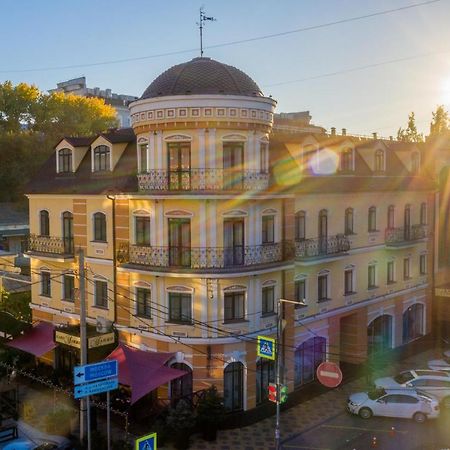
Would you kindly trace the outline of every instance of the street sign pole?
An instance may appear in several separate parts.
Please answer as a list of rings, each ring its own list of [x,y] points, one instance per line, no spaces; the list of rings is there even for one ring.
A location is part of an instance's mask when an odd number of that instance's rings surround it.
[[[110,391],[107,391],[107,436],[107,449],[110,450],[111,450],[111,439],[110,420]]]
[[[277,328],[276,351],[276,384],[277,388],[276,399],[276,415],[275,438],[275,450],[280,450],[280,380],[281,364],[280,351],[281,347],[280,344],[281,336],[282,320],[281,307],[282,303],[280,298],[278,301],[277,320]]]

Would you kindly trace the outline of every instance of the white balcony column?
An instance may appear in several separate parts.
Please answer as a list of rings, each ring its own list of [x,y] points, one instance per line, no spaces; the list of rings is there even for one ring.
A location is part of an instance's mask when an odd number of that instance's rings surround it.
[[[217,328],[221,328],[220,322],[218,322],[219,314],[222,319],[224,318],[223,312],[223,299],[219,298],[220,287],[218,279],[210,279],[210,296],[213,297],[208,299],[209,303],[211,306],[211,311],[210,318],[213,323],[217,324]],[[211,337],[218,337],[218,332],[211,329]]]
[[[164,207],[163,200],[155,200],[155,227],[153,235],[155,239],[154,246],[166,246],[164,228],[165,223],[164,222]]]
[[[200,261],[200,267],[204,268],[207,267],[207,256],[206,252],[207,242],[207,219],[206,204],[206,200],[201,200],[199,207],[199,234],[200,256],[201,254]]]
[[[248,133],[247,150],[245,160],[245,169],[247,170],[251,170],[255,169],[255,133],[251,131]]]
[[[217,168],[216,167],[216,129],[211,128],[213,129],[209,129],[208,134],[208,168],[213,169]]]
[[[149,141],[147,149],[147,171],[153,170],[155,167],[155,159],[154,161],[155,155],[155,136],[154,132],[150,132],[149,137]]]
[[[253,329],[261,329],[261,314],[262,308],[261,285],[261,281],[259,277],[252,277],[253,283],[249,285],[253,285],[253,299],[252,299],[254,306],[253,305],[254,310],[252,311],[253,315],[249,317],[249,319],[255,328]]]
[[[200,169],[204,169],[206,168],[205,161],[206,154],[205,141],[205,129],[199,129],[198,132],[198,141],[199,145],[198,150],[198,168]]]
[[[257,245],[257,224],[256,224],[258,212],[255,202],[251,202],[249,206],[249,211],[247,219],[248,222],[247,227],[248,232],[246,238],[247,245],[252,246]]]
[[[162,131],[158,131],[160,132],[157,132],[156,141],[156,157],[157,155],[156,162],[156,169],[161,170],[165,168],[165,165],[163,161],[163,138]]]
[[[208,285],[207,287],[208,279],[201,279],[200,282],[199,294],[200,308],[200,319],[203,323],[208,321]],[[202,326],[201,331],[202,338],[208,338],[208,329]],[[195,307],[194,310],[195,312]]]

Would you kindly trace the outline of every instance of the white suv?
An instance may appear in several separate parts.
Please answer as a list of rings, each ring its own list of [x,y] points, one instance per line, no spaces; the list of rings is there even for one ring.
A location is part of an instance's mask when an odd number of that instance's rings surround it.
[[[362,419],[368,419],[373,416],[383,416],[401,418],[411,418],[420,423],[424,422],[427,418],[436,418],[439,414],[439,404],[437,400],[425,394],[413,390],[397,389],[375,389],[367,393],[363,392],[357,393],[350,395],[347,405],[347,409],[350,413],[359,415]]]
[[[433,396],[443,403],[443,405],[446,409],[450,409],[450,372],[425,370],[411,370],[409,371],[405,371],[394,377],[388,377],[376,379],[374,383],[377,388],[391,389],[406,388],[416,389],[422,392]]]

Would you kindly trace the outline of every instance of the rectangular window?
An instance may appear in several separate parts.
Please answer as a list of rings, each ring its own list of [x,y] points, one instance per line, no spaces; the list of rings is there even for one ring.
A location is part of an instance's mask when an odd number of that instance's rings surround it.
[[[274,242],[274,216],[263,216],[262,219],[262,242],[263,244],[272,243]]]
[[[107,281],[95,280],[94,304],[94,305],[103,308],[108,308],[108,294]]]
[[[103,145],[100,145],[94,149],[94,172],[107,171],[111,170],[110,161],[110,151],[108,147]]]
[[[299,280],[295,281],[295,299],[296,301],[306,303],[306,279],[301,279],[303,280]],[[299,308],[303,305],[295,305],[295,308]]]
[[[191,190],[191,146],[190,142],[167,143],[168,154],[169,180],[169,190]]]
[[[260,164],[261,172],[264,173],[268,173],[269,171],[269,157],[268,144],[266,143],[261,143],[260,146]]]
[[[420,274],[422,275],[426,275],[427,273],[427,256],[425,253],[424,255],[420,255],[419,263],[420,265]]]
[[[142,317],[151,318],[151,293],[150,289],[142,288],[137,288],[136,291],[137,311],[137,315]]]
[[[320,275],[318,278],[318,302],[328,300],[328,275]]]
[[[105,214],[101,213],[95,213],[94,216],[94,240],[96,241],[105,242],[107,241],[106,230],[106,218]]]
[[[404,280],[407,280],[411,278],[410,273],[410,258],[404,258],[403,263],[403,276]]]
[[[269,286],[271,287],[264,287],[262,290],[262,314],[270,314],[274,312],[274,286]]]
[[[245,292],[232,292],[224,294],[224,321],[241,321],[245,319]]]
[[[353,278],[353,270],[345,270],[344,274],[345,294],[346,295],[354,293]]]
[[[169,293],[169,322],[188,323],[192,322],[192,294],[173,293]]]
[[[50,272],[41,271],[41,294],[42,296],[51,297],[51,281]]]
[[[301,211],[295,214],[295,239],[298,240],[304,240],[306,235],[306,215],[304,211]]]
[[[148,144],[141,144],[139,148],[140,150],[140,172],[142,173],[146,173],[147,171],[147,154]]]
[[[377,287],[376,282],[376,266],[374,265],[369,265],[368,268],[368,289],[372,289]]]
[[[390,284],[395,282],[395,278],[394,263],[393,261],[389,261],[387,264],[387,284]]]
[[[74,276],[72,275],[63,275],[63,300],[73,302],[74,300]]]
[[[354,213],[352,208],[347,208],[345,212],[345,233],[346,235],[350,235],[354,234],[354,222],[353,217]]]
[[[376,216],[376,209],[375,207],[371,207],[370,209],[369,207],[368,218],[368,231],[371,232],[377,231]]]
[[[150,217],[143,217],[135,217],[135,241],[136,245],[145,246],[150,246]]]

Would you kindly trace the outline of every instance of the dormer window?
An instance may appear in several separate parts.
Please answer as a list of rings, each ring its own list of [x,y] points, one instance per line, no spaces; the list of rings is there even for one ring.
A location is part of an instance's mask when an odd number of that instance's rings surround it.
[[[379,149],[375,153],[375,171],[377,172],[381,172],[385,171],[385,155],[384,151]]]
[[[94,148],[93,167],[93,172],[107,171],[111,171],[111,159],[110,150],[106,145],[101,145]]]
[[[345,172],[349,172],[354,171],[353,154],[353,150],[350,148],[346,148],[341,154],[340,163],[341,171]]]
[[[72,152],[69,148],[65,148],[58,151],[58,173],[68,173],[72,172]]]

